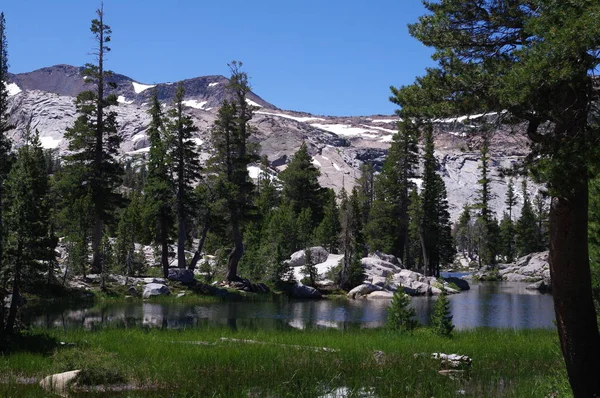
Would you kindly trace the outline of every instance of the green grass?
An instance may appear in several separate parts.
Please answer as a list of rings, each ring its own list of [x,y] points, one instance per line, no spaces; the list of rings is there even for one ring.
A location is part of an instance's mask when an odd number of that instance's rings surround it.
[[[0,373],[4,378],[4,384],[0,385],[0,396],[45,396],[37,385],[26,386],[6,383],[18,377],[42,377],[52,373],[82,368],[94,377],[103,378],[108,367],[114,380],[124,380],[132,385],[151,388],[145,391],[123,393],[119,396],[249,397],[316,397],[343,387],[356,396],[368,391],[379,397],[455,397],[461,389],[467,396],[486,397],[520,397],[569,396],[564,367],[555,331],[516,331],[480,329],[473,331],[456,332],[453,339],[439,338],[427,329],[420,329],[409,335],[395,334],[383,329],[348,331],[329,330],[283,331],[230,330],[222,328],[176,330],[111,329],[89,332],[84,330],[34,332],[27,336],[29,343],[16,345],[14,351],[0,358]],[[470,356],[473,360],[472,369],[452,378],[438,374],[441,364],[429,357],[432,352],[458,353]],[[73,343],[48,349],[52,340]],[[39,350],[31,342],[37,340],[45,342]],[[313,347],[326,347],[337,351],[316,351]],[[260,344],[222,339],[255,340]],[[374,351],[383,351],[382,360],[374,356]]]

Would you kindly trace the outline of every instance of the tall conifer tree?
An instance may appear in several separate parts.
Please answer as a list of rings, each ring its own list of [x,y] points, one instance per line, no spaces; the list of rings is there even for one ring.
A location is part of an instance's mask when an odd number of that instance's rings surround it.
[[[160,247],[161,263],[164,277],[168,277],[169,259],[169,247],[171,231],[175,223],[174,204],[174,196],[175,188],[171,178],[172,164],[172,158],[169,154],[171,137],[165,125],[165,120],[156,90],[154,90],[152,98],[152,103],[149,113],[151,117],[151,121],[148,131],[150,142],[150,148],[148,166],[148,174],[145,187],[145,218],[153,221],[150,226],[153,242]]]
[[[533,166],[537,174],[544,177],[552,197],[550,211],[550,270],[558,333],[570,383],[575,396],[600,396],[600,380],[595,373],[600,357],[600,336],[593,302],[587,242],[588,180],[590,162],[597,163],[598,130],[589,126],[593,103],[600,97],[595,87],[595,71],[600,65],[598,23],[600,4],[597,0],[549,1],[484,1],[442,0],[423,2],[428,13],[409,27],[410,33],[426,45],[434,48],[437,65],[427,69],[426,75],[417,79],[414,84],[399,90],[398,101],[407,116],[430,118],[486,112],[495,112],[506,121],[526,123],[526,134],[532,141]]]
[[[200,177],[200,160],[196,145],[193,139],[193,133],[197,131],[190,116],[183,114],[183,102],[185,94],[183,84],[179,83],[176,94],[174,107],[169,113],[170,121],[168,126],[172,139],[170,143],[170,153],[175,181],[176,193],[176,211],[178,226],[178,241],[177,248],[178,268],[186,268],[185,247],[187,236],[187,225],[193,216],[195,208],[193,188]]]
[[[226,277],[228,281],[235,281],[239,279],[238,272],[238,265],[244,253],[243,231],[242,227],[252,208],[252,196],[254,192],[254,186],[248,174],[247,166],[259,158],[250,146],[248,141],[252,132],[249,122],[252,118],[253,108],[247,101],[247,95],[250,91],[247,73],[241,70],[242,62],[233,61],[230,65],[231,75],[228,88],[232,99],[225,100],[220,108],[211,133],[211,139],[215,152],[209,161],[217,176],[216,190],[218,196],[225,201],[228,215],[232,238],[234,246],[228,257],[228,269]]]
[[[95,90],[83,92],[77,96],[75,103],[79,115],[73,126],[67,129],[64,136],[69,141],[68,148],[71,154],[65,157],[66,164],[65,172],[71,174],[76,185],[65,189],[77,191],[69,193],[79,199],[88,195],[92,206],[90,217],[92,225],[91,237],[92,251],[92,271],[100,273],[103,266],[101,242],[105,224],[114,222],[113,211],[122,205],[122,197],[116,190],[121,183],[123,168],[115,159],[122,139],[118,132],[117,115],[110,107],[119,105],[115,94],[106,95],[111,73],[105,70],[104,64],[106,55],[111,49],[106,45],[111,41],[111,28],[105,24],[103,6],[96,11],[97,18],[92,20],[90,29],[97,45],[93,54],[97,57],[97,64],[86,64],[82,75],[95,84]]]

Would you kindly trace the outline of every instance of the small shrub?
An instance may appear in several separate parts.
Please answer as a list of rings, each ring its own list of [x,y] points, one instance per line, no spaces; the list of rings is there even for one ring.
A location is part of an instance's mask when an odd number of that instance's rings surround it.
[[[82,369],[77,378],[77,382],[84,385],[90,385],[111,384],[124,383],[126,379],[123,373],[122,366],[118,360],[117,355],[99,348],[73,348],[55,352],[54,357],[54,361],[62,371],[68,371]]]
[[[404,291],[400,289],[394,295],[388,311],[388,316],[387,323],[389,328],[395,331],[404,332],[409,332],[413,330],[417,327],[418,323],[415,319],[416,313],[414,308],[410,307],[410,298]]]
[[[445,337],[452,337],[452,333],[454,326],[452,323],[452,319],[453,317],[451,313],[449,300],[448,300],[446,291],[447,290],[443,289],[441,294],[435,304],[433,312],[431,318],[431,326],[435,334]]]

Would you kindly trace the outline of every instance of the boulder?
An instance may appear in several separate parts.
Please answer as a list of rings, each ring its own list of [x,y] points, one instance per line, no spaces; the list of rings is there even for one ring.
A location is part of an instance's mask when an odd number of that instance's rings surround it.
[[[348,292],[347,297],[350,298],[354,299],[362,297],[367,295],[373,292],[382,290],[382,288],[373,284],[369,283],[364,283],[362,284],[357,286]]]
[[[433,353],[431,358],[440,360],[442,365],[446,367],[457,368],[466,368],[470,367],[472,363],[472,359],[465,355],[453,354],[437,353]]]
[[[453,277],[449,277],[447,278],[443,278],[444,282],[451,283],[455,285],[462,291],[470,290],[470,287],[469,282],[461,278]]]
[[[290,292],[292,297],[297,298],[308,298],[313,299],[322,298],[321,293],[316,289],[312,287],[300,283],[295,284]]]
[[[395,256],[390,254],[386,254],[379,251],[375,251],[374,253],[370,254],[369,258],[370,257],[376,258],[390,263],[396,266],[400,267],[402,266],[400,260]]]
[[[134,297],[138,296],[138,291],[134,286],[130,286],[127,291],[127,294]]]
[[[313,264],[319,264],[325,262],[330,254],[324,248],[319,246],[309,248],[311,255],[311,259]],[[289,267],[297,267],[305,265],[305,250],[301,250],[292,254],[290,260],[288,260]]]
[[[172,281],[176,281],[186,285],[193,284],[195,280],[193,271],[187,269],[177,268],[170,268],[168,271],[168,279]]]
[[[369,299],[387,299],[391,300],[393,297],[394,293],[389,291],[375,291],[365,296]]]
[[[400,267],[393,264],[387,261],[376,258],[370,257],[366,257],[361,259],[361,264],[365,272],[368,276],[387,277],[392,274],[399,271]]]
[[[168,295],[171,293],[170,292],[167,286],[163,284],[155,283],[149,283],[151,284],[147,284],[144,288],[143,294],[143,298],[146,299],[151,297]]]

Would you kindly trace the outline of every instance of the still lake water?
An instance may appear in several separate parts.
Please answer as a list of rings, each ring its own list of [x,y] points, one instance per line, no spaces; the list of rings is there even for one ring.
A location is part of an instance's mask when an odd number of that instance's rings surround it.
[[[233,328],[269,328],[273,329],[310,328],[337,328],[341,329],[384,326],[390,300],[283,300],[279,302],[222,302],[207,304],[165,303],[142,303],[138,302],[97,305],[93,307],[49,307],[25,315],[25,322],[34,326],[48,328],[73,328],[96,329],[106,326],[129,327],[185,328],[196,327],[227,326]],[[554,328],[554,314],[552,296],[524,289],[528,283],[504,282],[488,282],[480,283],[470,282],[472,290],[449,296],[455,327],[462,330],[478,327],[485,327],[519,329]],[[415,308],[419,322],[426,325],[433,308],[436,297],[412,297],[412,304]]]

